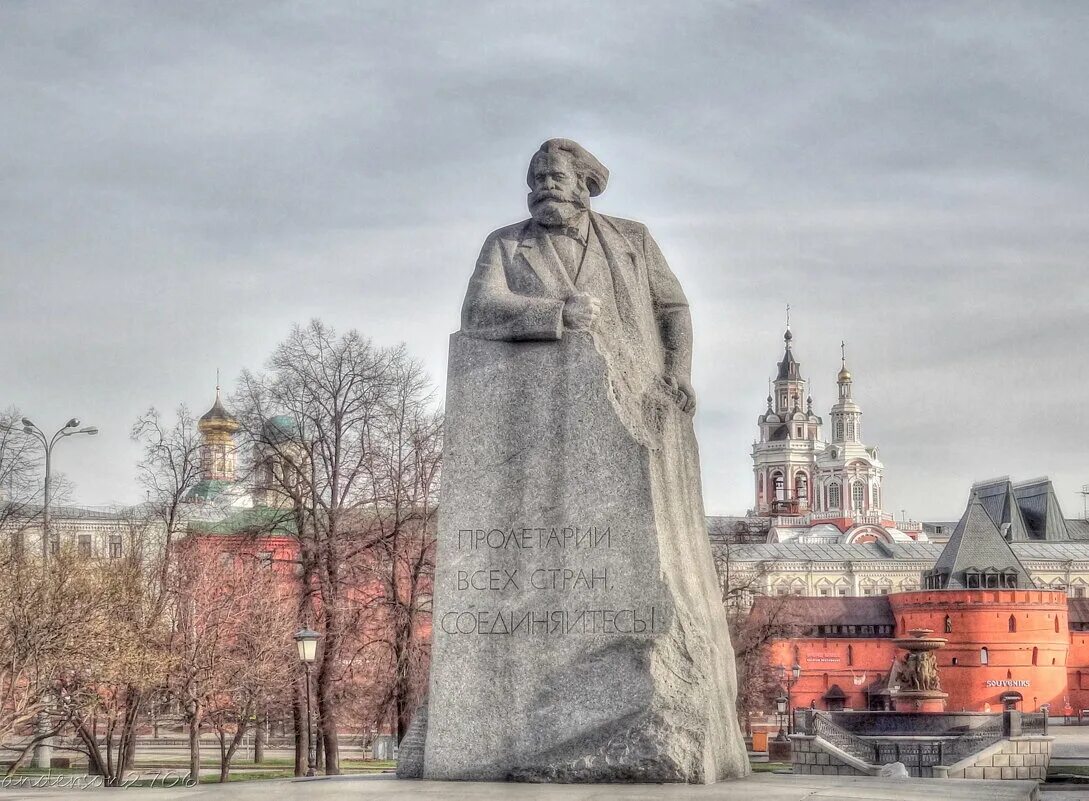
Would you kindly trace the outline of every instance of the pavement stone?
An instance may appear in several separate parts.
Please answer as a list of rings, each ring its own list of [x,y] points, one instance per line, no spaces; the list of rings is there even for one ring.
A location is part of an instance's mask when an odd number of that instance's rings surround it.
[[[763,801],[931,801],[942,798],[963,801],[1030,801],[1035,798],[1036,781],[974,781],[931,779],[888,779],[836,776],[800,776],[765,774],[711,785],[583,784],[523,784],[400,780],[391,776],[339,777],[210,785],[169,790],[133,788],[123,791],[124,801],[175,801],[227,799],[245,801],[324,801],[349,797],[362,801],[391,799],[395,801],[625,801],[741,801],[748,798]],[[0,798],[50,799],[78,801],[103,798],[103,790],[8,790],[0,790]],[[1073,796],[1064,794],[1065,801],[1074,801]]]

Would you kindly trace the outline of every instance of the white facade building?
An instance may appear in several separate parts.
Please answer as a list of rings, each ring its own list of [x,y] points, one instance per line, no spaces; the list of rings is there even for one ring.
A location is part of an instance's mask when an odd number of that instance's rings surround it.
[[[877,455],[877,448],[864,445],[862,431],[862,410],[853,398],[853,377],[843,355],[841,369],[837,377],[838,397],[830,412],[830,441],[823,440],[822,419],[813,413],[813,401],[793,350],[793,336],[789,326],[784,335],[784,357],[778,364],[765,412],[758,418],[759,438],[753,445],[755,492],[754,515],[772,518],[768,542],[792,541],[836,543],[899,542],[927,539],[919,523],[897,522],[882,509],[883,466]]]

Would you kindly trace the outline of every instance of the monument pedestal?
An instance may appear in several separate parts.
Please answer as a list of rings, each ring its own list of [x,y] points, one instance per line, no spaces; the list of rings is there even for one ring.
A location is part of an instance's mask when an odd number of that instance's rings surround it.
[[[749,768],[736,716],[734,658],[706,531],[697,451],[690,418],[663,389],[650,389],[637,405],[618,402],[605,361],[590,334],[569,332],[558,342],[489,341],[456,334],[451,339],[434,602],[432,663],[423,776],[430,779],[584,782],[708,782],[745,775]]]
[[[891,697],[895,703],[897,712],[926,712],[940,713],[944,712],[948,694],[940,691],[901,691],[892,693]]]

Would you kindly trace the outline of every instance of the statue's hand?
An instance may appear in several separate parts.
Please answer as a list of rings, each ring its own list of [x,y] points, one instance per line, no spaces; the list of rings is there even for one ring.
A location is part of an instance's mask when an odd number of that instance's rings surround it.
[[[664,380],[668,387],[676,393],[679,405],[685,413],[693,414],[696,406],[695,393],[690,380],[687,376],[675,374],[670,374],[665,376]]]
[[[600,315],[600,300],[583,291],[568,297],[563,310],[563,322],[565,327],[571,330],[590,330]]]

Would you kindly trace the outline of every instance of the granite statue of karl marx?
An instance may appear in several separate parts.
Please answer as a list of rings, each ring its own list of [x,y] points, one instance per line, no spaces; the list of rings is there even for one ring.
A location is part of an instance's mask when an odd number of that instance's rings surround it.
[[[530,219],[494,231],[486,240],[467,291],[462,312],[463,331],[473,337],[505,341],[559,340],[566,331],[589,331],[607,363],[614,392],[621,400],[641,397],[656,388],[690,414],[696,406],[690,376],[692,333],[687,297],[645,225],[591,211],[589,199],[603,193],[609,171],[583,147],[569,139],[549,139],[531,158],[527,176]]]
[[[735,662],[706,529],[690,373],[692,332],[687,298],[644,224],[594,213],[589,200],[604,191],[609,171],[575,141],[552,138],[533,155],[528,170],[530,220],[496,230],[486,240],[464,299],[461,331],[451,336],[435,580],[432,664],[422,760],[407,761],[401,774],[437,779],[569,782],[709,782],[747,774],[749,767],[737,717]],[[469,547],[464,535],[478,531],[573,531],[573,525],[608,532],[607,544],[592,548],[520,542],[519,547]],[[564,570],[600,576],[598,583],[558,587],[532,578]],[[466,576],[508,576],[510,585],[477,587]]]

